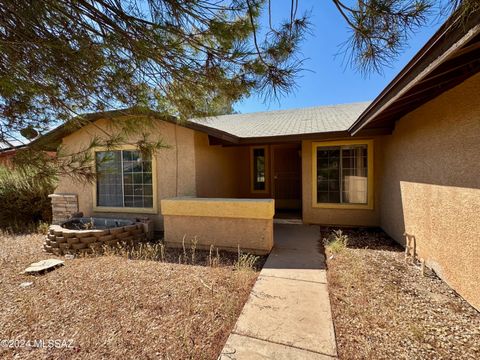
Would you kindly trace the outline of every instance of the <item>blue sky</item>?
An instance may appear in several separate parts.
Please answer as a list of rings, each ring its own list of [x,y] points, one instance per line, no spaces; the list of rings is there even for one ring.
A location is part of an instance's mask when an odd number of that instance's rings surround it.
[[[365,77],[344,63],[341,55],[335,56],[340,50],[340,45],[347,40],[350,34],[345,22],[331,1],[321,0],[299,0],[299,15],[304,11],[311,11],[310,19],[312,26],[309,33],[301,46],[302,58],[307,58],[303,66],[310,71],[303,71],[297,81],[297,89],[276,101],[264,102],[262,97],[254,95],[235,105],[235,110],[244,113],[259,111],[285,109],[373,100],[436,31],[442,23],[437,20],[421,29],[411,37],[408,46],[400,57],[392,63],[390,68],[384,68],[384,75],[374,74]],[[272,17],[274,22],[289,16],[290,8],[290,1],[284,0],[274,0],[272,4]],[[264,25],[268,19],[265,13],[261,20]]]

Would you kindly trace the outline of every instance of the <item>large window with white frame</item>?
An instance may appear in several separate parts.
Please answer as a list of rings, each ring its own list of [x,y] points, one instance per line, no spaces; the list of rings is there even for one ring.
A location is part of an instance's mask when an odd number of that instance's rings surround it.
[[[154,200],[153,196],[154,190],[152,171],[152,157],[134,149],[120,150],[99,151],[95,152],[96,168],[97,177],[96,186],[96,206],[101,207],[130,208],[153,208]]]
[[[314,164],[314,205],[322,206],[334,205],[361,206],[372,206],[372,196],[373,189],[372,184],[373,180],[372,175],[373,170],[372,161],[373,153],[372,149],[373,145],[372,141],[360,142],[352,142],[346,141],[337,143],[331,142],[314,144],[313,158]]]

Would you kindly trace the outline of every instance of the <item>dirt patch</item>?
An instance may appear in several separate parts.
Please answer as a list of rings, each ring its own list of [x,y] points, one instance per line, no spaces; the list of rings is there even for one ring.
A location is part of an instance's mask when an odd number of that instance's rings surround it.
[[[339,355],[340,359],[480,359],[480,314],[434,274],[424,277],[417,267],[405,263],[403,249],[384,233],[380,230],[354,230],[342,229],[348,237],[348,244],[346,249],[336,254],[330,253],[327,248],[328,281]],[[332,229],[322,228],[322,236],[326,237]]]
[[[9,236],[0,234],[0,339],[16,339],[25,347],[12,349],[3,344],[0,348],[0,357],[19,357],[23,359],[56,358],[109,358],[216,359],[237,319],[254,283],[258,273],[250,270],[237,270],[230,255],[216,266],[187,265],[170,262],[132,260],[119,256],[105,256],[67,260],[64,267],[37,277],[20,274],[29,263],[53,257],[41,252],[43,236],[39,235]],[[47,347],[47,340],[68,341],[56,343],[60,348],[36,348],[33,340],[44,340]],[[198,253],[197,259],[207,259],[208,255]],[[34,282],[27,287],[19,285],[26,282]],[[170,259],[179,259],[180,255],[174,254]]]

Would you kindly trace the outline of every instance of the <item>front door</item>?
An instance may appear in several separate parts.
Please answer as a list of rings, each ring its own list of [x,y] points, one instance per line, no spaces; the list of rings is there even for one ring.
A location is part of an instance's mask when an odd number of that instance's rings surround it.
[[[272,146],[272,191],[275,201],[276,209],[281,210],[301,210],[301,144],[293,144],[291,145],[276,145]]]

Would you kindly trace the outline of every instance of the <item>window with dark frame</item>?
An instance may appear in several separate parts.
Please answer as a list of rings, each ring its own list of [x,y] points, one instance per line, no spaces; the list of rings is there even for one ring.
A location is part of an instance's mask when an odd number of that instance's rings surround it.
[[[358,204],[368,204],[368,149],[367,145],[350,145],[346,146],[317,147],[316,153],[317,159],[317,203]]]
[[[100,151],[95,153],[97,177],[97,206],[109,207],[144,208],[153,208],[153,194],[152,161],[151,156],[146,156],[137,150],[116,150],[114,151]]]
[[[253,191],[266,191],[266,175],[265,152],[265,148],[254,148],[253,151]]]

